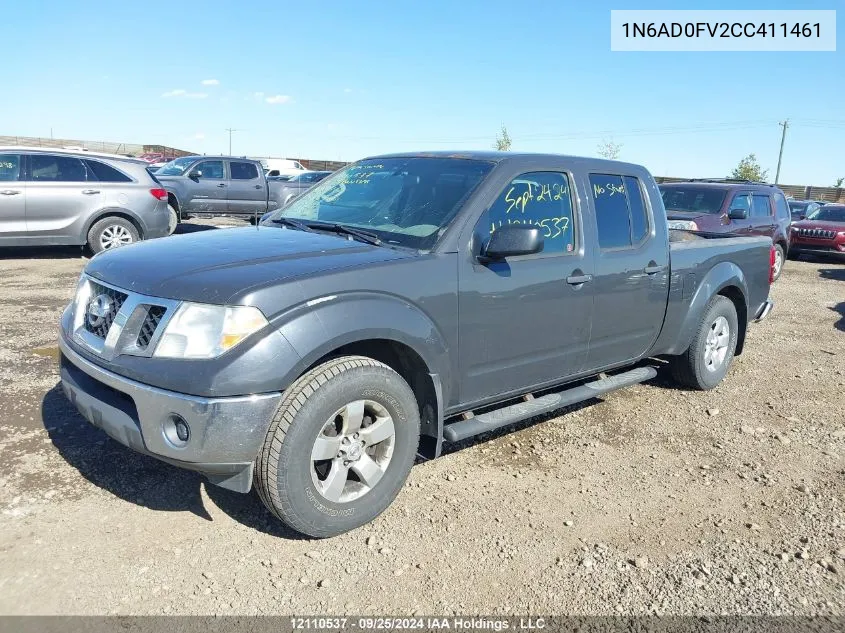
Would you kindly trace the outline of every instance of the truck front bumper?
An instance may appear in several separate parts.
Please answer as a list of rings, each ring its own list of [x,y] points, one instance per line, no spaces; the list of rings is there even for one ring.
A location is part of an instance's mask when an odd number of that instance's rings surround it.
[[[204,398],[164,390],[131,380],[102,368],[79,355],[67,340],[64,330],[60,329],[59,337],[61,382],[65,394],[86,420],[129,448],[180,467],[200,472],[216,485],[239,492],[247,492],[251,489],[253,464],[281,398],[281,393],[258,394],[238,397]],[[182,422],[181,435],[175,430]]]

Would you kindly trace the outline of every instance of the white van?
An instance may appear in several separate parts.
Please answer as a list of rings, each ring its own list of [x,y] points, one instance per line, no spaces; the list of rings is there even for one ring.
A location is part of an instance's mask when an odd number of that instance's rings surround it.
[[[308,170],[297,161],[290,159],[276,159],[271,158],[267,159],[262,159],[261,162],[265,169],[266,177],[288,175],[294,175]]]

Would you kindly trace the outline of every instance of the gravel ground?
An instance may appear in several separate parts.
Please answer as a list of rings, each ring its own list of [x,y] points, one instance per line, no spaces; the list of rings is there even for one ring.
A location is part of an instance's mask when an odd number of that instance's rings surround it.
[[[769,319],[751,329],[745,350],[720,388],[707,393],[677,390],[662,371],[656,380],[502,433],[471,442],[435,461],[417,465],[394,505],[372,524],[332,540],[310,541],[289,533],[271,518],[255,495],[241,495],[206,485],[200,477],[130,452],[84,422],[57,388],[55,325],[86,261],[76,249],[6,252],[0,260],[0,607],[3,614],[475,614],[845,614],[845,264],[826,261],[790,262],[772,292],[776,307]],[[205,229],[211,221],[183,225],[182,231]]]

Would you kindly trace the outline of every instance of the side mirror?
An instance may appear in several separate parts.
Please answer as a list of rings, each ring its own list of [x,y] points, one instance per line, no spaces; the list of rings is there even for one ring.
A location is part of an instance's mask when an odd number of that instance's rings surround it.
[[[748,208],[730,208],[728,215],[730,219],[739,220],[743,220],[748,218]]]
[[[199,180],[202,176],[202,171],[200,170],[193,170],[190,172],[188,177],[194,180]]]
[[[544,240],[540,227],[524,224],[515,224],[501,227],[493,232],[486,247],[482,253],[482,258],[488,260],[501,260],[509,257],[539,253],[543,250]]]

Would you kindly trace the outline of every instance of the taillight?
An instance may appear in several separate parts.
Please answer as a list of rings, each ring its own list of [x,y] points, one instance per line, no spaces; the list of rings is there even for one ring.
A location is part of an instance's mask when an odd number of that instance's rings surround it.
[[[150,190],[151,195],[157,199],[162,201],[167,200],[168,196],[166,189],[162,188],[154,188]]]
[[[771,285],[774,281],[775,270],[776,254],[776,250],[773,244],[770,251],[770,267],[769,282]]]

